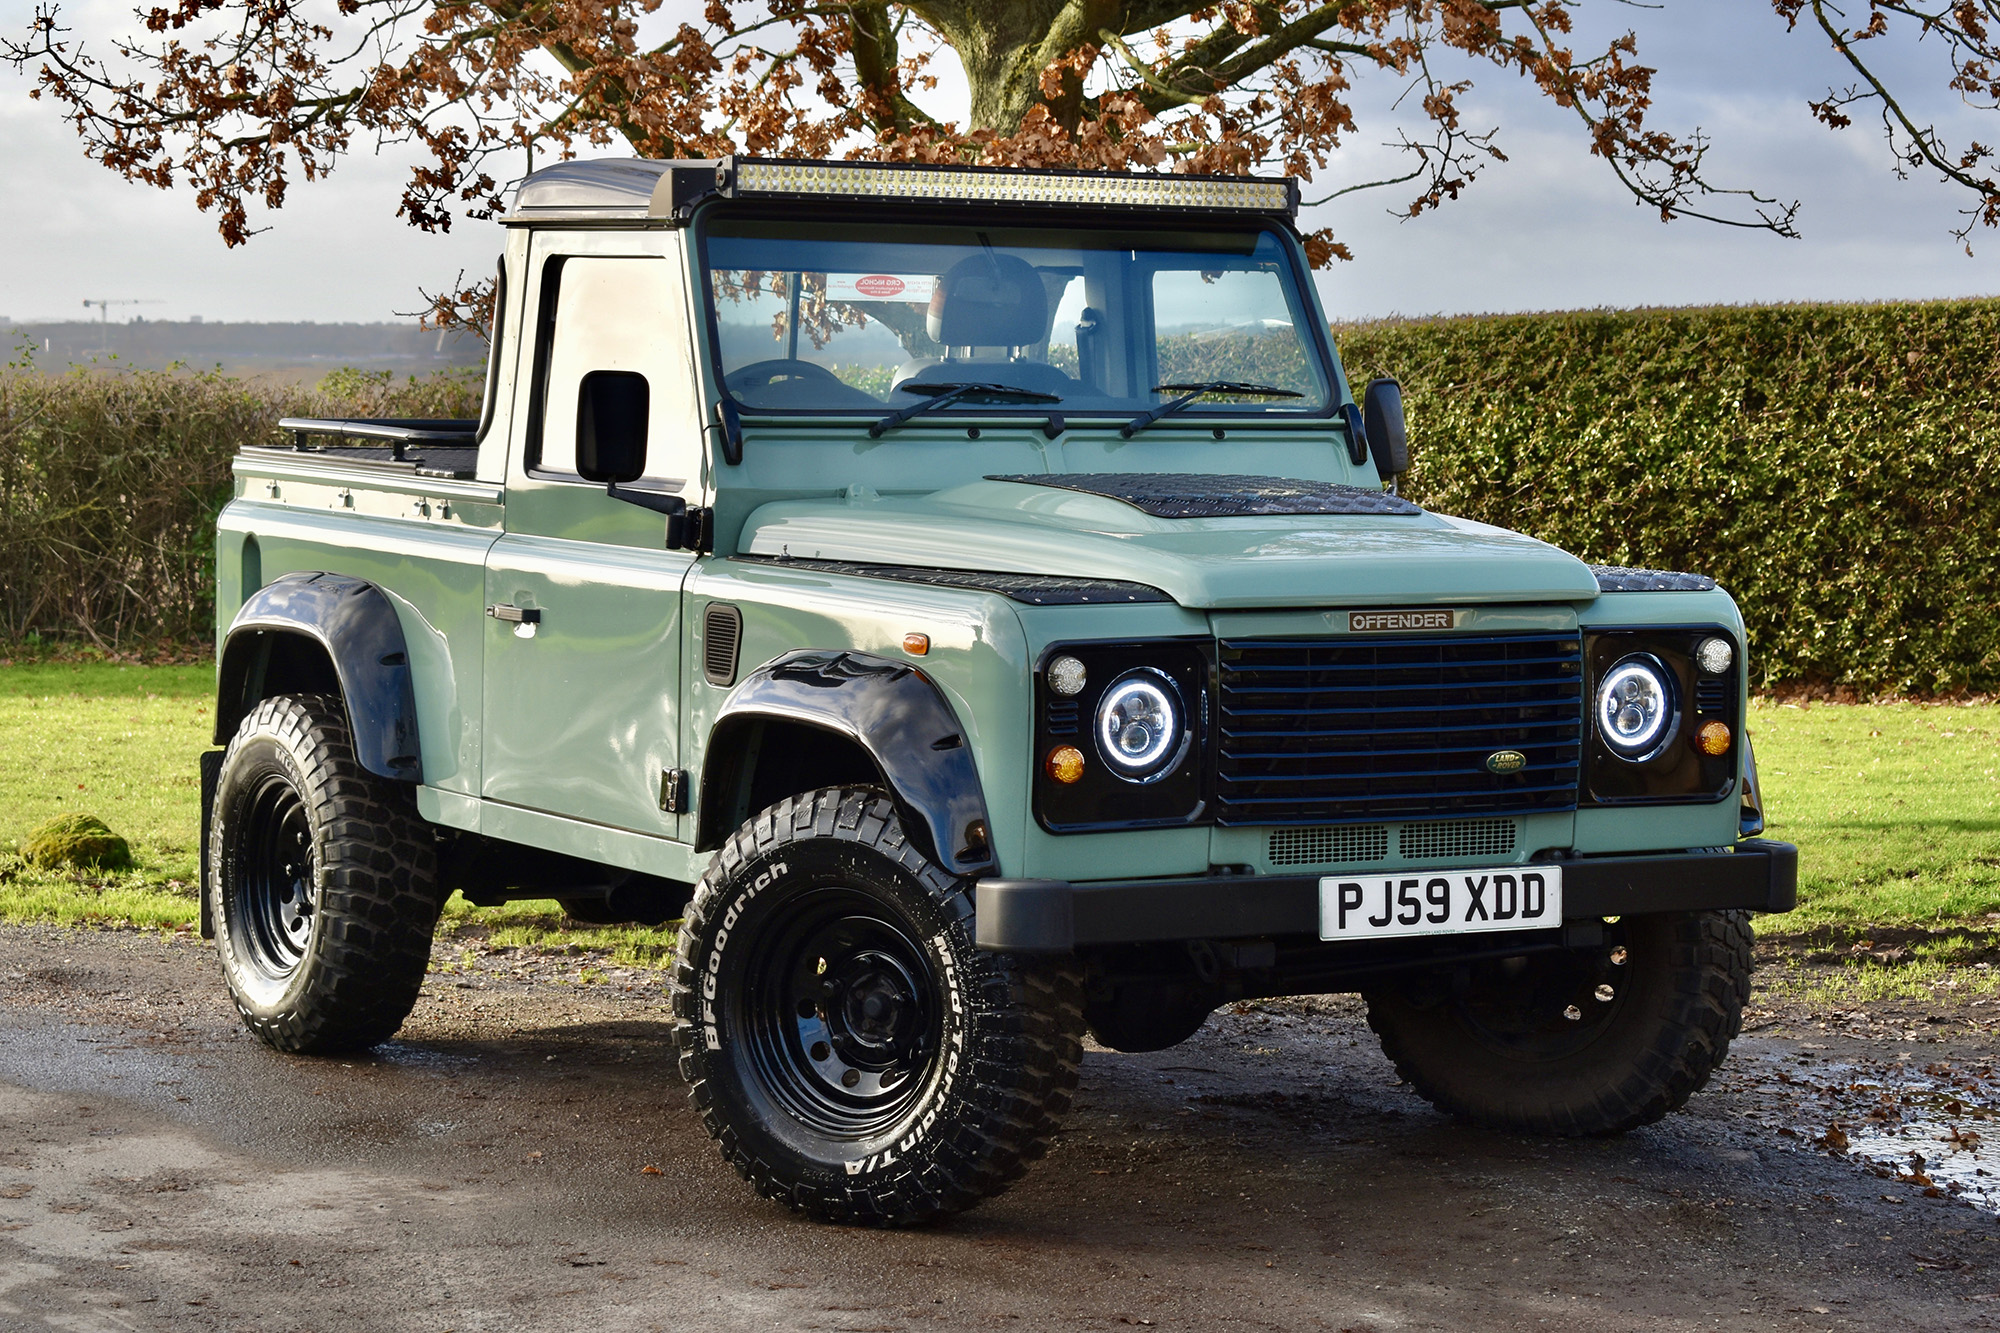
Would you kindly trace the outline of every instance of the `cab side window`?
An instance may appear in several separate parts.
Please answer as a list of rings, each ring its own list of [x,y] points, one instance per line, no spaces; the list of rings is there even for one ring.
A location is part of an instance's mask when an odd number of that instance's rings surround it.
[[[575,476],[579,386],[591,372],[620,371],[644,376],[650,401],[645,479],[688,494],[700,488],[701,438],[692,402],[694,388],[681,280],[678,271],[663,257],[568,257],[549,258],[545,272],[541,358],[543,369],[539,438],[530,469],[539,475]]]

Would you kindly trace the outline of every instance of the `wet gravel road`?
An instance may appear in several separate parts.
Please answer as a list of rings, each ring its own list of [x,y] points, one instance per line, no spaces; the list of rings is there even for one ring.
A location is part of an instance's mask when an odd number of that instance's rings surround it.
[[[1401,1330],[1976,1329],[2000,1326],[2000,1224],[1950,1190],[1981,1188],[1994,1037],[1986,1008],[1915,1014],[1758,1014],[1725,1071],[1687,1114],[1619,1140],[1549,1144],[1451,1124],[1398,1085],[1351,1000],[1246,1007],[1217,1016],[1192,1044],[1156,1056],[1088,1055],[1078,1109],[1048,1160],[1008,1196],[929,1232],[884,1233],[807,1224],[749,1195],[702,1134],[668,1058],[664,996],[651,973],[577,986],[574,966],[483,958],[465,973],[435,973],[403,1037],[370,1059],[312,1060],[275,1055],[243,1035],[201,942],[132,933],[0,927],[0,1330],[484,1330],[1112,1328]]]

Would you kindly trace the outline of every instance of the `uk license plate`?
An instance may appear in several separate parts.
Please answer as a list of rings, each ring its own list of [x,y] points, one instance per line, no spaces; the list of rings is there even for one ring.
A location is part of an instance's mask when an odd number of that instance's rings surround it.
[[[1557,865],[1538,865],[1490,869],[1460,869],[1416,874],[1331,876],[1320,879],[1320,938],[1338,940],[1554,928],[1562,923],[1561,870]]]

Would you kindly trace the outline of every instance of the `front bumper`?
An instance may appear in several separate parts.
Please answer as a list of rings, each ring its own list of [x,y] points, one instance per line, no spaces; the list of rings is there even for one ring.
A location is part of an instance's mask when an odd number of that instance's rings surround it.
[[[1238,876],[1075,885],[1063,881],[986,879],[977,882],[975,937],[980,948],[1013,952],[1058,953],[1098,945],[1301,936],[1319,938],[1319,876]],[[1725,852],[1577,858],[1561,862],[1565,919],[1705,910],[1789,911],[1796,906],[1797,848],[1789,843],[1748,838]]]

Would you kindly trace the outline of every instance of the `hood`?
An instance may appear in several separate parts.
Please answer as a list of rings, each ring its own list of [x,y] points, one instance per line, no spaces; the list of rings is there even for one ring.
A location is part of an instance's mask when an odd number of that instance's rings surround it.
[[[767,503],[750,516],[737,546],[756,555],[1137,582],[1159,588],[1184,607],[1208,609],[1342,605],[1580,601],[1597,597],[1598,583],[1585,563],[1546,543],[1502,529],[1426,512],[1413,515],[1287,515],[1219,518],[1158,518],[1115,498],[990,479],[915,498],[851,497]]]

